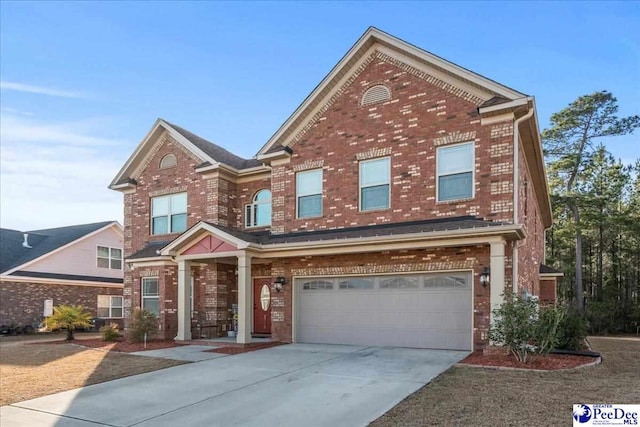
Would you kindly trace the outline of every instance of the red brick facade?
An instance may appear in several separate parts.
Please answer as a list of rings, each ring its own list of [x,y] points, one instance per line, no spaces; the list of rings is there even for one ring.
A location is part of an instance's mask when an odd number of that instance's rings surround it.
[[[254,178],[229,172],[206,175],[196,170],[205,160],[190,152],[167,131],[155,139],[153,148],[131,176],[137,184],[125,193],[125,257],[144,249],[148,242],[172,241],[178,234],[150,235],[150,204],[153,197],[167,194],[187,192],[188,228],[205,221],[238,230],[251,232],[256,229],[245,229],[245,207],[260,189],[270,189],[272,193],[272,225],[266,229],[274,236],[286,233],[470,216],[489,221],[514,224],[514,115],[483,123],[478,108],[486,99],[447,83],[385,53],[376,52],[352,70],[348,79],[321,101],[299,132],[289,138],[290,158],[286,161],[273,162]],[[484,289],[479,283],[478,276],[490,263],[490,246],[486,243],[434,249],[357,253],[338,256],[276,257],[252,265],[252,277],[285,277],[288,283],[301,276],[456,270],[473,271],[474,341],[476,348],[486,344],[490,312],[490,286]],[[527,237],[515,242],[505,241],[505,290],[512,289],[514,269],[514,244],[518,249],[516,264],[518,289],[539,294],[538,270],[543,250],[543,225],[529,170],[521,148],[518,169],[518,221]],[[192,328],[195,337],[204,327],[223,335],[232,325],[231,307],[238,302],[235,261],[218,262],[204,258],[193,261],[194,293]],[[160,286],[160,335],[172,339],[177,332],[177,265],[164,258],[155,264],[134,263],[125,272],[125,305],[127,314],[141,302],[140,287],[142,277],[158,277]],[[439,203],[436,196],[437,148],[461,142],[474,142],[473,198]],[[359,207],[359,161],[381,157],[390,158],[390,208],[362,213]],[[322,217],[299,220],[296,216],[296,173],[313,169],[323,169]],[[272,337],[282,341],[292,341],[292,286],[286,286],[281,293],[272,292]],[[370,86],[384,84],[391,92],[391,100],[362,107],[362,95]],[[177,166],[160,169],[161,158],[170,153],[176,156]]]
[[[43,319],[44,301],[52,298],[54,306],[63,305],[83,305],[95,318],[97,314],[97,301],[98,295],[122,295],[122,288],[67,285],[46,283],[4,281],[0,282],[0,324],[5,325],[15,324],[19,326],[39,324]],[[120,322],[120,318],[113,321]]]

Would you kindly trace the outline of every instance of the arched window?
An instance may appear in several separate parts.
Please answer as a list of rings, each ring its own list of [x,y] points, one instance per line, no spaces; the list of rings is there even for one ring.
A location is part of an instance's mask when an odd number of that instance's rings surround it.
[[[160,165],[160,169],[162,169],[174,167],[177,165],[177,160],[174,154],[166,154],[161,160]]]
[[[254,227],[267,226],[271,225],[271,191],[264,189],[259,191],[254,195],[252,203],[245,206],[245,227]]]
[[[384,85],[376,85],[369,88],[363,95],[361,101],[361,105],[364,106],[373,104],[385,101],[391,99],[391,93],[389,89]]]

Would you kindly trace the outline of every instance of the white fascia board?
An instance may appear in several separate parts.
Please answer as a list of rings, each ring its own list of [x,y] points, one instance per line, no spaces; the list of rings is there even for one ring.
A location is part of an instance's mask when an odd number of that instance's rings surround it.
[[[2,273],[2,276],[8,275],[16,271],[20,270],[33,264],[52,255],[64,250],[74,245],[115,225],[122,226],[116,221],[112,221],[112,222],[99,229],[92,232],[84,235],[79,238],[68,243],[67,244],[57,248],[38,257],[13,268]]]
[[[497,111],[514,108],[521,106],[527,105],[532,99],[531,97],[525,97],[517,99],[512,101],[499,104],[487,107],[478,108],[478,112],[481,114],[485,114]]]
[[[7,282],[27,282],[32,283],[55,284],[75,286],[98,287],[102,287],[120,289],[124,287],[123,283],[102,282],[58,279],[23,276],[10,276],[3,274],[0,277],[0,281]]]

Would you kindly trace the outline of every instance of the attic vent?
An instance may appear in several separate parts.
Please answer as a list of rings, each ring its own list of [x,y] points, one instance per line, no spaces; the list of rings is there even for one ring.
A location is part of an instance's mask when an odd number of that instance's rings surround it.
[[[176,157],[172,154],[166,154],[161,160],[160,165],[160,169],[162,169],[174,167],[177,165],[177,161]]]
[[[362,97],[361,104],[363,106],[369,105],[385,101],[391,99],[391,92],[386,86],[382,85],[377,85],[370,88],[366,91]]]

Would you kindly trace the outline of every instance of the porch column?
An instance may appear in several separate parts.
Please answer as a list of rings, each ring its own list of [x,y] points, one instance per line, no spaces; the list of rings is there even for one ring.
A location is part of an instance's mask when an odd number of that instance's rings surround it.
[[[177,306],[178,324],[178,331],[175,340],[180,340],[184,341],[191,340],[191,307],[190,303],[191,281],[191,262],[182,260],[178,262],[178,302]]]
[[[253,307],[252,300],[251,260],[251,255],[244,253],[238,256],[238,274],[237,278],[238,284],[238,326],[237,343],[251,343],[251,331],[252,311]]]
[[[499,308],[504,300],[502,295],[505,290],[505,242],[501,241],[502,242],[494,242],[490,243],[490,304],[491,310],[490,321],[493,322],[493,310]]]

